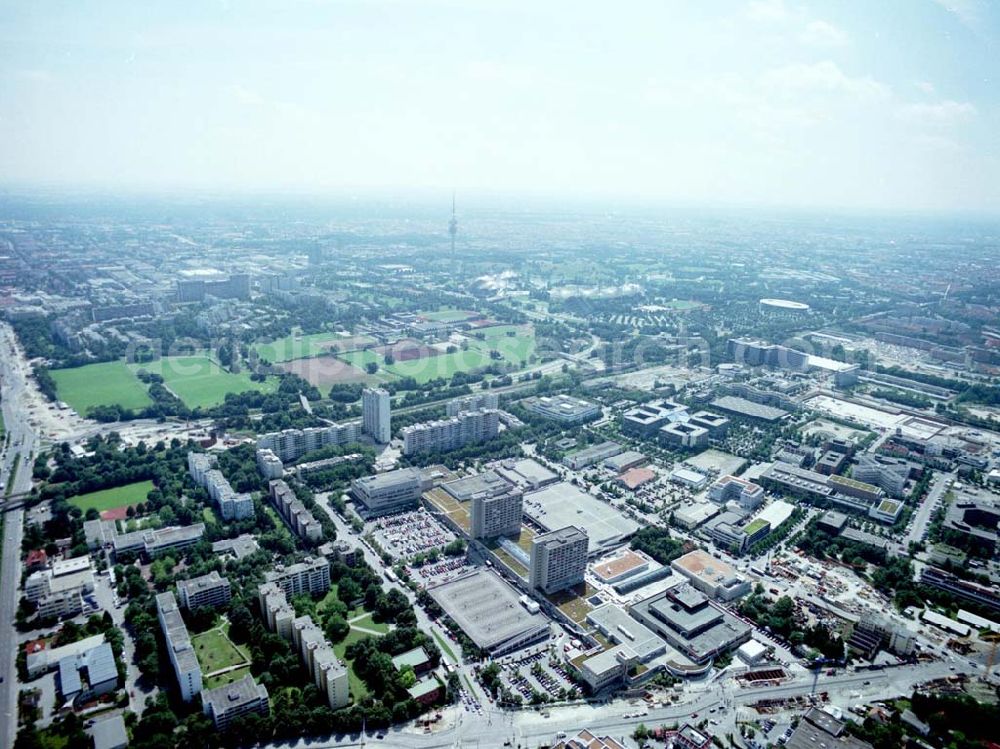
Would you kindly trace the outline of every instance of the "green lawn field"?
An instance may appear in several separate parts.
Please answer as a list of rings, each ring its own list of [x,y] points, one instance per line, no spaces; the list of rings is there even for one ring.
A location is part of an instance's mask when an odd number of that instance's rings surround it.
[[[424,312],[418,313],[423,317],[436,322],[444,322],[448,323],[462,321],[466,320],[478,313],[466,310],[444,309],[439,311]]]
[[[203,677],[203,689],[212,689],[233,683],[251,674],[250,667],[246,666],[211,677]]]
[[[371,635],[352,629],[342,641],[334,645],[334,651],[338,658],[342,660],[348,668],[349,686],[350,695],[355,702],[358,702],[368,695],[368,691],[364,681],[357,676],[353,668],[353,662],[345,657],[345,651],[349,645]]]
[[[332,332],[322,332],[308,335],[295,334],[281,338],[269,343],[258,343],[253,346],[261,357],[274,364],[297,360],[303,358],[315,357],[328,352],[331,345],[336,345],[340,351],[349,351],[366,344],[374,342],[372,338],[365,336],[352,336],[344,337]]]
[[[226,394],[243,392],[253,390],[264,392],[274,392],[278,384],[277,379],[272,378],[262,383],[251,380],[248,373],[232,374],[222,369],[216,362],[204,355],[166,357],[153,362],[129,365],[135,371],[142,369],[163,376],[165,386],[179,397],[190,408],[215,406],[224,402]]]
[[[103,511],[145,502],[149,492],[154,489],[153,481],[142,481],[110,489],[98,491],[71,498],[69,503],[85,511],[93,507],[99,511]]]
[[[115,361],[92,364],[75,368],[50,370],[56,384],[58,397],[83,416],[90,408],[103,405],[118,405],[124,408],[139,409],[152,404],[147,392],[147,386],[139,380],[124,362]]]
[[[246,663],[250,660],[232,643],[221,629],[213,629],[191,637],[191,641],[195,651],[197,659],[206,675],[222,669]]]

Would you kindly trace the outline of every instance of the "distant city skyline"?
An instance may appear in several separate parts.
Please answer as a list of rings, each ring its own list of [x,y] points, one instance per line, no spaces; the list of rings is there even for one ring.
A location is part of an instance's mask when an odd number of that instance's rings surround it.
[[[600,3],[399,2],[395,0],[272,3],[186,2],[143,8],[119,1],[102,4],[13,3],[0,13],[0,187],[130,191],[300,192],[304,194],[440,192],[445,223],[453,188],[465,205],[488,193],[713,205],[759,205],[875,211],[1000,212],[1000,96],[997,92],[1000,7],[982,0],[899,0],[827,3],[786,0],[727,0],[715,3],[643,2],[612,8]]]

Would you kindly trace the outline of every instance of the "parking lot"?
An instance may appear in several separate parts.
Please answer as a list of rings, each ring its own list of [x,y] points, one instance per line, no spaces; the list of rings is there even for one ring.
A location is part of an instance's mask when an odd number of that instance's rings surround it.
[[[425,509],[379,518],[371,521],[366,529],[372,536],[379,547],[394,559],[409,559],[415,555],[445,546],[456,538],[454,534],[439,524]]]
[[[514,694],[519,694],[526,703],[531,702],[534,692],[546,695],[552,700],[561,700],[566,698],[566,694],[575,687],[565,664],[552,657],[547,651],[541,651],[520,659],[502,663],[500,676],[504,686]]]
[[[457,557],[455,558],[445,558],[440,561],[419,566],[409,566],[408,569],[414,579],[425,586],[431,583],[441,583],[452,579],[474,567],[467,562],[465,557]]]

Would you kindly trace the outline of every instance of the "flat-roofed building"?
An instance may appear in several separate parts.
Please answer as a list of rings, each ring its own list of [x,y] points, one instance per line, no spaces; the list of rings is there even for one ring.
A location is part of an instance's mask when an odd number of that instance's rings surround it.
[[[690,449],[707,445],[709,440],[709,431],[704,427],[687,422],[683,423],[669,423],[660,428],[658,435],[660,442],[669,446]]]
[[[292,637],[292,622],[296,617],[294,609],[289,603],[282,588],[276,583],[270,582],[261,585],[258,591],[258,601],[263,618],[269,629],[290,641]]]
[[[610,557],[605,557],[592,566],[592,572],[602,583],[613,584],[642,573],[648,570],[652,561],[642,553],[627,548],[613,553]]]
[[[630,436],[648,439],[655,437],[659,429],[669,423],[686,421],[688,417],[687,407],[680,404],[664,401],[642,404],[625,410],[622,416],[622,432]]]
[[[917,465],[902,459],[864,454],[859,456],[852,472],[852,478],[878,486],[891,496],[898,497],[903,496],[907,481],[913,473],[919,473],[920,469]]]
[[[480,411],[464,411],[455,416],[442,420],[429,421],[407,426],[400,430],[403,441],[403,454],[408,455],[426,452],[441,452],[453,450],[472,444],[477,444],[495,438],[499,432],[499,412],[495,410],[482,410]]]
[[[829,498],[835,490],[827,483],[827,477],[809,470],[798,467],[789,463],[777,461],[760,476],[761,483],[783,493],[793,496],[821,499]]]
[[[629,611],[632,616],[664,639],[676,649],[696,663],[703,664],[750,639],[752,628],[727,612],[713,606],[706,596],[689,584],[685,583],[657,594],[633,605]]]
[[[638,657],[629,645],[620,644],[588,658],[582,662],[579,668],[580,676],[590,689],[592,694],[596,694],[610,687],[618,686],[624,682],[627,674],[638,662]]]
[[[269,494],[274,505],[281,516],[295,534],[304,540],[317,543],[323,539],[323,532],[322,527],[313,514],[297,497],[289,485],[282,478],[269,482]]]
[[[164,554],[190,547],[198,543],[204,535],[205,523],[197,523],[190,526],[174,526],[143,532],[142,538],[145,554],[150,558],[155,558]]]
[[[452,399],[446,405],[446,412],[447,416],[451,417],[467,411],[494,410],[499,408],[499,397],[497,393],[493,392],[483,392]]]
[[[538,535],[533,538],[530,558],[530,583],[532,587],[541,589],[549,595],[584,582],[588,553],[588,535],[582,530],[573,526],[563,528]]]
[[[828,477],[826,484],[840,494],[861,499],[869,503],[873,503],[884,496],[884,492],[877,486],[851,478],[842,476],[833,475]]]
[[[953,594],[964,600],[976,603],[995,611],[1000,611],[1000,590],[994,585],[987,586],[961,579],[950,573],[927,565],[921,570],[920,577],[921,583]]]
[[[84,605],[82,588],[50,593],[40,598],[37,602],[37,615],[40,620],[63,619],[76,616],[83,612]]]
[[[747,594],[751,588],[750,582],[740,576],[732,566],[702,550],[696,549],[672,561],[670,566],[689,580],[690,584],[709,597],[728,602]]]
[[[629,450],[608,458],[603,461],[603,467],[615,473],[620,473],[624,471],[642,466],[649,461],[647,456],[640,452]]]
[[[166,648],[177,680],[180,695],[183,701],[189,702],[202,691],[202,673],[185,624],[173,593],[166,592],[156,596],[157,614],[166,644]]]
[[[764,499],[765,493],[762,487],[749,481],[731,475],[727,475],[722,477],[711,486],[708,496],[711,500],[720,503],[735,501],[743,510],[752,511],[761,505]]]
[[[713,408],[745,418],[774,423],[789,416],[789,412],[780,408],[755,402],[739,396],[727,395],[714,399],[710,404]]]
[[[606,441],[586,447],[580,450],[565,456],[562,461],[564,465],[574,470],[579,470],[621,453],[623,449],[619,443],[611,441]]]
[[[627,645],[636,655],[640,663],[647,663],[666,652],[666,643],[653,631],[629,615],[625,610],[613,603],[605,603],[589,612],[586,617],[588,622],[613,643]]]
[[[375,517],[415,509],[418,505],[424,486],[420,470],[416,468],[403,468],[392,471],[356,479],[352,483],[352,495],[359,504],[362,514],[368,517]]]
[[[280,458],[270,449],[265,448],[263,449],[258,449],[255,456],[258,470],[265,479],[269,480],[282,478],[284,474],[284,465]]]
[[[725,434],[729,427],[730,421],[727,417],[707,411],[702,410],[690,415],[689,423],[708,430],[711,439],[720,438]]]
[[[567,424],[579,424],[595,418],[601,414],[601,408],[595,403],[563,394],[551,396],[537,396],[524,399],[521,403],[526,409],[543,417]]]
[[[557,530],[571,525],[583,529],[590,539],[590,556],[596,556],[624,544],[638,529],[638,523],[620,512],[612,505],[568,482],[558,482],[540,490],[524,493],[524,513],[536,524],[545,531]]]
[[[487,490],[475,493],[471,499],[471,517],[470,536],[478,539],[519,534],[521,529],[523,505],[523,494],[520,489],[515,488],[497,475],[497,483]]]
[[[224,732],[235,718],[250,714],[269,715],[269,696],[265,686],[257,683],[251,675],[247,674],[240,680],[212,689],[205,690],[202,694],[203,708],[204,714],[211,718],[217,730]]]
[[[516,651],[547,639],[550,630],[547,620],[540,613],[531,613],[520,603],[518,593],[491,571],[479,569],[438,585],[428,587],[428,592],[448,616],[466,633],[476,646],[495,657]]]
[[[385,444],[391,440],[391,401],[389,392],[382,388],[365,388],[362,393],[363,432],[371,436],[376,443]]]
[[[194,482],[205,489],[219,508],[220,514],[224,520],[243,519],[254,515],[252,496],[247,493],[238,493],[234,491],[229,482],[217,467],[217,457],[206,453],[188,452],[189,474]]]
[[[186,580],[177,581],[177,594],[181,606],[190,610],[205,607],[217,608],[227,605],[231,599],[231,588],[228,579],[214,571],[201,576]]]
[[[354,420],[321,427],[312,427],[304,429],[291,429],[261,435],[257,441],[257,449],[269,449],[285,463],[296,460],[306,454],[333,445],[344,445],[360,441],[362,434],[362,420]]]
[[[302,561],[288,566],[279,564],[272,570],[265,573],[265,581],[276,584],[289,597],[304,593],[315,594],[324,593],[330,589],[331,580],[329,562],[325,559],[308,557]]]
[[[522,459],[506,459],[492,465],[493,470],[499,475],[513,484],[520,487],[526,491],[539,489],[552,484],[559,482],[560,476],[533,459],[524,458]]]
[[[825,451],[816,462],[814,469],[817,473],[828,475],[840,474],[847,462],[848,456],[842,453],[834,451]]]

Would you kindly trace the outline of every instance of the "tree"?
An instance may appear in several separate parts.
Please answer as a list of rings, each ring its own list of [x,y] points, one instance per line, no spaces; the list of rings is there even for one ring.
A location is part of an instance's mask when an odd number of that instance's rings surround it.
[[[379,367],[376,362],[369,362],[365,364],[365,371],[370,375],[374,375],[378,371]]]

